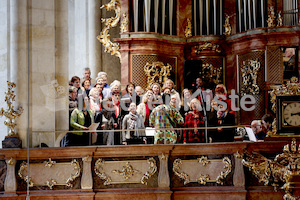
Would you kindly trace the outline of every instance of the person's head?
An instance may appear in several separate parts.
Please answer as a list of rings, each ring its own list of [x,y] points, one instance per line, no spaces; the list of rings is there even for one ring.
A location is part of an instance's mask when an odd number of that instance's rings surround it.
[[[96,80],[96,84],[104,85],[104,82],[102,77],[97,77]]]
[[[73,76],[71,79],[71,85],[77,88],[81,87],[80,86],[80,78],[77,76]]]
[[[70,86],[69,89],[69,93],[70,97],[74,100],[77,96],[77,88],[74,86]]]
[[[112,92],[112,96],[111,96],[114,103],[118,103],[120,100],[120,92]]]
[[[177,96],[174,94],[173,93],[170,97],[170,105],[177,108],[177,102],[178,104]]]
[[[91,89],[89,93],[89,97],[91,97],[95,99],[97,99],[99,96],[99,90],[98,89],[94,87],[94,88]]]
[[[191,100],[190,105],[190,109],[193,111],[200,111],[201,109],[201,105],[199,100],[195,98]]]
[[[216,89],[219,88],[223,88],[222,92],[223,90],[224,92],[224,94],[227,95],[227,90],[225,85],[223,84],[218,84],[217,86],[216,84]]]
[[[136,103],[132,102],[131,102],[128,109],[131,113],[136,114]]]
[[[262,131],[263,130],[261,120],[253,120],[251,123],[251,128],[255,134],[256,134]]]
[[[221,100],[221,98],[218,103],[217,110],[217,111],[219,115],[224,113],[224,112],[228,111],[228,107],[229,109],[227,102],[225,100]]]
[[[99,72],[98,75],[98,77],[102,77],[103,79],[104,86],[107,82],[107,73],[105,72]]]
[[[143,95],[144,93],[144,91],[142,87],[140,86],[136,86],[135,89],[136,94],[139,95]]]
[[[166,94],[170,94],[171,93],[171,89],[167,87],[164,87],[163,89],[163,93]]]
[[[161,88],[159,84],[160,83],[156,83],[156,82],[152,84],[151,87],[152,90],[155,95],[159,95],[161,92]]]
[[[293,48],[286,48],[285,53],[285,57],[291,58],[294,54],[295,56],[295,49]]]
[[[98,89],[97,90],[99,91],[99,94],[102,93],[103,89],[103,85],[97,83],[94,87]]]
[[[151,102],[153,99],[153,94],[152,90],[148,90],[143,96],[142,101],[144,103]]]
[[[262,118],[262,122],[265,128],[268,129],[269,129],[270,125],[271,126],[273,122],[273,117],[269,114],[265,114]]]
[[[91,83],[89,79],[85,79],[82,83],[82,85],[85,89],[89,89],[89,88],[91,84]]]
[[[226,95],[225,91],[223,87],[217,87],[215,90],[215,96],[219,99],[226,99]]]
[[[198,77],[196,80],[196,86],[198,87],[202,87],[203,86],[203,82],[202,78]]]
[[[90,68],[86,67],[88,68],[84,68],[84,79],[90,79],[90,77],[91,73]]]
[[[89,106],[89,99],[86,95],[83,100],[83,109],[87,109]]]
[[[110,86],[111,88],[111,92],[116,92],[117,93],[118,92],[119,93],[121,88],[121,84],[120,81],[116,80],[112,82]]]
[[[165,82],[163,87],[165,88],[166,87],[170,89],[171,91],[174,87],[174,83],[171,79],[167,79]]]
[[[101,107],[105,109],[106,110],[111,110],[109,109],[113,107],[113,105],[112,98],[111,97],[103,99],[103,101],[101,103]]]
[[[127,93],[132,94],[133,93],[135,88],[135,84],[131,82],[129,82],[126,86],[126,91]]]
[[[184,105],[185,100],[188,102],[190,102],[191,98],[191,94],[192,95],[190,91],[189,90],[185,88],[182,92],[181,95],[181,102],[183,107]]]

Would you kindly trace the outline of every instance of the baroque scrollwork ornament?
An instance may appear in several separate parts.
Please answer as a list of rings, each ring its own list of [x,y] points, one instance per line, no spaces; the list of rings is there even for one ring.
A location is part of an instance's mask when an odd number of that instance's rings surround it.
[[[232,31],[230,23],[230,16],[227,15],[226,17],[224,26],[225,30],[224,34],[227,36],[231,35],[231,31]]]
[[[8,109],[4,110],[4,108],[1,108],[0,113],[0,117],[5,116],[6,118],[6,119],[4,123],[9,128],[8,137],[17,137],[17,133],[15,132],[15,128],[17,124],[15,120],[18,117],[22,114],[24,108],[20,107],[16,110],[14,110],[13,101],[14,103],[15,99],[16,95],[15,95],[13,90],[16,86],[16,84],[12,82],[7,81],[8,89],[8,91],[4,93],[6,94],[5,99],[6,104],[7,102]]]
[[[195,53],[197,54],[201,54],[202,51],[206,50],[210,51],[214,51],[218,53],[221,53],[221,50],[218,44],[210,43],[211,42],[206,42],[206,43],[195,46]]]
[[[297,186],[300,182],[297,182],[297,176],[299,179],[300,173],[300,144],[297,148],[296,140],[294,138],[289,146],[289,144],[285,145],[283,149],[283,153],[276,156],[274,160],[269,159],[265,157],[258,153],[254,152],[250,153],[246,151],[244,154],[244,158],[242,162],[244,166],[248,167],[251,172],[257,177],[260,182],[264,182],[265,185],[270,185],[274,186],[275,191],[279,188],[284,190],[285,194],[283,197],[284,200],[295,200],[300,198],[293,196],[293,191],[297,189]]]
[[[121,33],[128,32],[128,26],[129,20],[127,15],[125,14],[127,13],[123,13],[121,23],[120,29]]]
[[[192,36],[192,24],[189,18],[187,20],[187,25],[185,29],[185,37],[187,38]]]
[[[258,84],[257,86],[258,72],[261,66],[260,62],[257,60],[246,60],[248,61],[243,61],[243,63],[241,67],[242,77],[241,95],[243,96],[247,94],[255,95],[259,94],[259,90],[260,91]]]
[[[172,66],[169,64],[165,65],[161,62],[154,62],[152,63],[146,63],[145,67],[144,65],[144,70],[147,77],[147,89],[151,89],[151,85],[156,82],[163,86],[165,79],[166,81],[171,74]]]
[[[116,14],[115,17],[113,17],[106,19],[101,18],[102,23],[106,24],[105,25],[105,26],[98,37],[97,35],[97,39],[102,43],[105,48],[104,52],[111,53],[111,55],[114,55],[121,59],[121,55],[119,51],[119,45],[118,43],[114,43],[110,40],[110,36],[109,31],[110,29],[117,26],[120,20],[121,12],[121,7],[120,0],[111,0],[110,2],[106,4],[101,6],[100,9],[102,9],[104,8],[108,11],[114,10]]]
[[[221,77],[222,79],[222,67],[216,67],[211,64],[207,63],[203,63],[205,64],[202,64],[202,72],[201,70],[200,74],[203,80],[211,80],[216,84],[218,84],[222,82]]]
[[[173,163],[173,171],[175,175],[184,180],[184,185],[185,185],[191,182],[196,182],[200,184],[204,185],[208,182],[214,182],[218,184],[223,185],[225,179],[231,171],[232,170],[232,166],[231,161],[228,157],[224,157],[221,161],[221,159],[213,159],[209,160],[206,156],[202,156],[202,157],[195,160],[199,164],[209,168],[209,166],[212,162],[223,163],[225,171],[221,171],[219,175],[217,176],[216,180],[211,180],[211,178],[209,174],[203,174],[202,170],[196,172],[200,175],[197,178],[193,177],[189,177],[188,172],[182,171],[185,170],[182,166],[183,166],[183,162],[195,162],[192,160],[186,160],[176,159]],[[195,172],[191,173],[195,174]]]
[[[275,17],[276,19],[275,15],[274,8],[273,6],[269,8],[269,12],[270,14],[268,16],[268,21],[267,19],[268,27],[271,28],[272,28],[276,26],[275,21]]]
[[[140,171],[142,170],[137,170],[134,166],[140,165],[141,164],[146,162],[143,160],[127,161],[120,171],[116,169],[112,170],[108,169],[109,168],[113,166],[119,166],[120,163],[124,163],[124,161],[104,161],[104,160],[100,158],[96,161],[95,165],[95,169],[94,170],[97,176],[104,181],[103,185],[119,184],[124,183],[124,184],[129,183],[141,183],[145,185],[148,185],[147,180],[156,173],[157,169],[156,162],[154,158],[150,158],[146,161],[149,165],[148,169],[144,174]],[[112,180],[113,173],[114,174],[121,176],[123,180],[120,181]],[[133,179],[137,179],[137,181],[135,180],[130,180]],[[109,167],[105,165],[109,165],[110,167]]]

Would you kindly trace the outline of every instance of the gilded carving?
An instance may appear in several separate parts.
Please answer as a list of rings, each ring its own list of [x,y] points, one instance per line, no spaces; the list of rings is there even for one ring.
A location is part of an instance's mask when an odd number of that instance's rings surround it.
[[[225,21],[225,25],[224,23],[225,30],[224,34],[227,36],[231,35],[231,31],[232,31],[230,23],[230,16],[227,15]]]
[[[218,44],[211,43],[209,42],[205,42],[207,43],[195,46],[195,52],[196,54],[200,54],[201,52],[201,51],[205,50],[214,51],[218,53],[221,53],[221,50]]]
[[[207,159],[207,157],[203,156],[202,157],[197,159],[198,160],[186,160],[176,159],[173,163],[173,171],[175,175],[184,180],[184,185],[185,185],[191,182],[197,182],[204,185],[208,182],[215,182],[222,185],[224,180],[232,170],[231,160],[227,157],[225,157],[221,160],[222,159]],[[225,169],[225,171],[221,170],[219,175],[216,175],[215,171],[213,171],[209,170],[213,168],[216,167],[219,169]],[[197,177],[191,177],[189,174],[199,174],[199,176]],[[200,164],[200,166],[197,166],[196,163]],[[192,168],[190,167],[193,166]],[[196,169],[196,173],[195,172]]]
[[[187,20],[187,26],[185,28],[185,37],[191,37],[192,35],[192,24],[189,18]]]
[[[123,13],[121,23],[120,29],[121,33],[128,32],[128,26],[129,20],[127,15],[125,14],[127,13]]]
[[[118,43],[114,43],[110,40],[110,36],[109,31],[110,29],[117,26],[120,20],[121,11],[121,7],[120,0],[111,0],[110,2],[106,4],[101,6],[100,9],[104,8],[108,11],[114,10],[116,14],[115,17],[113,17],[106,19],[101,18],[102,23],[105,23],[105,26],[101,32],[99,36],[97,36],[97,39],[102,43],[105,48],[104,52],[111,53],[111,55],[113,55],[117,56],[120,60],[121,56],[121,55],[119,51],[119,45]]]
[[[289,147],[289,144],[285,145],[283,149],[283,153],[276,156],[274,160],[269,159],[256,152],[248,153],[250,152],[245,152],[245,157],[242,162],[244,166],[248,167],[251,172],[257,177],[260,182],[264,182],[265,185],[270,185],[274,186],[274,189],[276,190],[281,186],[280,188],[285,190],[285,194],[283,198],[284,199],[288,200],[300,198],[293,196],[293,189],[296,189],[296,184],[299,184],[299,182],[294,182],[294,177],[299,177],[300,173],[300,144],[297,149],[296,141],[294,138]]]
[[[171,74],[172,66],[169,64],[165,65],[161,62],[158,62],[148,63],[148,61],[144,67],[144,70],[147,77],[147,89],[151,89],[151,85],[156,82],[162,85],[164,84],[165,80],[169,79],[168,78]]]
[[[12,165],[16,164],[15,163],[13,158],[11,157],[7,162],[7,164]]]
[[[31,177],[28,176],[28,164],[25,162],[22,163],[18,172],[18,175],[29,184],[29,187],[38,186],[48,186],[51,190],[56,185],[65,185],[69,187],[73,187],[72,183],[75,179],[76,178],[80,176],[81,169],[79,163],[75,159],[70,162],[71,163],[66,162],[62,163],[57,163],[49,158],[49,160],[44,162],[45,163],[32,163],[29,165],[30,169],[30,171],[38,171],[42,173],[38,174],[31,174],[30,173]]]
[[[274,7],[273,6],[269,8],[269,12],[270,14],[268,16],[268,20],[267,21],[269,29],[270,28],[275,27],[275,16]]]
[[[5,99],[6,104],[7,102],[8,109],[6,110],[3,109],[5,108],[1,108],[0,113],[0,117],[4,116],[6,117],[6,121],[5,119],[4,123],[7,127],[8,126],[9,129],[8,136],[16,137],[17,135],[16,131],[15,133],[15,128],[17,124],[15,120],[15,118],[20,116],[22,113],[24,108],[20,107],[16,110],[14,110],[13,101],[14,103],[15,99],[16,95],[15,95],[13,90],[16,86],[16,84],[12,82],[7,81],[8,89],[8,91],[4,93],[6,94]]]
[[[56,162],[57,161],[52,161],[50,157],[48,161],[44,161],[45,165],[45,167],[47,167],[51,168]]]
[[[136,170],[131,166],[129,162],[126,162],[125,166],[122,167],[122,170],[114,170],[111,172],[116,173],[120,175],[126,180],[130,178],[136,174],[134,173],[141,173],[140,171]]]
[[[100,179],[104,180],[104,185],[116,184],[131,183],[141,183],[147,185],[147,180],[156,173],[157,169],[156,162],[154,158],[150,158],[147,160],[142,160],[120,161],[104,161],[104,160],[100,158],[96,161],[95,165],[95,169],[94,169],[96,174]],[[115,168],[121,165],[123,165],[121,169],[122,170],[115,169],[111,170],[111,168]],[[146,166],[148,166],[148,171],[147,171],[143,174],[142,170],[143,171],[144,171]],[[123,177],[120,180],[119,176]]]
[[[216,84],[219,84],[221,82],[222,74],[222,67],[215,67],[211,64],[207,63],[203,63],[205,64],[202,64],[202,72],[201,70],[200,74],[204,80],[214,80],[212,81]]]
[[[209,164],[208,158],[205,156],[200,157],[202,158],[198,158],[198,162],[204,166],[208,164]]]
[[[278,12],[277,21],[277,26],[282,26],[283,24],[283,19],[281,13],[281,11]]]
[[[241,67],[242,76],[242,80],[241,93],[243,95],[250,94],[254,95],[259,94],[260,89],[257,83],[258,72],[261,66],[260,62],[259,62],[256,60],[246,60],[248,61],[243,61],[243,63]]]

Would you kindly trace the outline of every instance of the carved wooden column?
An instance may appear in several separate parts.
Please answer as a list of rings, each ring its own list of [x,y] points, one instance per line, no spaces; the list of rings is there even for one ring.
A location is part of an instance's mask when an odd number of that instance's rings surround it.
[[[16,193],[17,187],[17,185],[15,173],[16,160],[15,158],[11,158],[8,160],[6,160],[7,167],[7,171],[5,179],[4,187],[5,193]]]
[[[245,179],[244,170],[242,162],[242,157],[243,159],[242,155],[237,152],[234,156],[235,160],[235,166],[233,178],[233,182],[234,186],[241,187],[245,187]]]
[[[92,170],[91,172],[92,167],[91,165],[92,157],[88,156],[83,158],[82,157],[83,165],[83,169],[81,181],[81,189],[92,189],[93,187]]]
[[[158,156],[160,161],[160,166],[158,178],[158,187],[162,187],[167,188],[165,187],[170,187],[170,179],[168,169],[168,155],[167,155],[161,154],[163,155]]]

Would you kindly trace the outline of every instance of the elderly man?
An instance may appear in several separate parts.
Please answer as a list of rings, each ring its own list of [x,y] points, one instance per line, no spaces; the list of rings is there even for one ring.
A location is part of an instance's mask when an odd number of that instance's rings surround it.
[[[265,136],[266,138],[266,132],[265,134],[264,127],[262,125],[261,120],[253,120],[251,123],[251,128],[253,131],[258,141],[259,140],[264,140]]]

